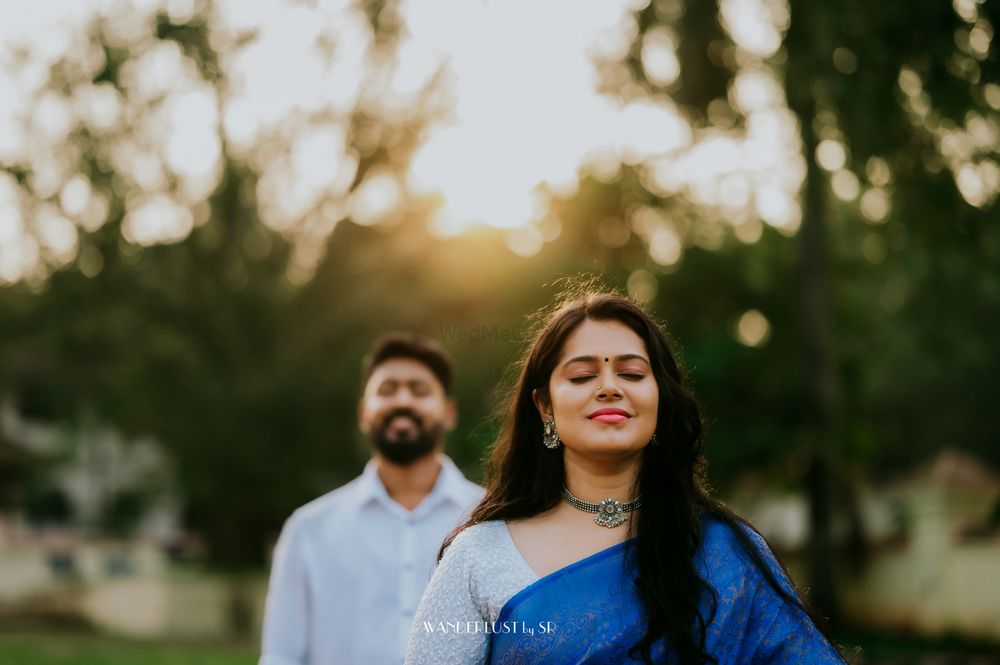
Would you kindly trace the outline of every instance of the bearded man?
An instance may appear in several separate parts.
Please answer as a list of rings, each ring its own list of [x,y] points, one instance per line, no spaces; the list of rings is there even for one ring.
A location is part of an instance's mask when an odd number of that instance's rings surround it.
[[[433,570],[441,543],[483,496],[481,487],[467,480],[443,451],[443,437],[456,423],[456,407],[452,392],[452,361],[435,341],[413,334],[393,333],[379,338],[363,362],[363,393],[358,409],[359,427],[372,444],[372,457],[359,477],[296,510],[286,522],[275,549],[264,616],[261,665],[326,665],[355,663],[397,665],[402,663],[413,615]]]

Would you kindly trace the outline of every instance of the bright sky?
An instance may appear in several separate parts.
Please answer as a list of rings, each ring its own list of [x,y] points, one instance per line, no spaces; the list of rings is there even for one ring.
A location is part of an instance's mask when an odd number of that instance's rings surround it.
[[[672,152],[689,144],[691,132],[666,100],[636,104],[622,108],[614,99],[596,94],[596,71],[587,54],[603,41],[606,53],[629,44],[615,29],[626,18],[624,2],[581,3],[575,0],[476,2],[453,0],[434,4],[436,11],[447,11],[452,20],[443,23],[436,13],[420,12],[428,4],[412,3],[408,14],[414,39],[430,46],[449,59],[455,78],[455,124],[435,133],[417,155],[411,169],[411,184],[423,191],[442,191],[447,204],[439,226],[442,231],[457,231],[469,223],[478,221],[501,227],[519,226],[537,216],[540,204],[532,194],[540,183],[562,192],[575,188],[578,167],[601,148],[610,148],[618,155],[631,148],[643,156]]]
[[[123,234],[138,244],[173,242],[186,236],[206,216],[203,202],[219,181],[222,137],[261,174],[257,195],[264,221],[301,239],[297,256],[305,278],[319,257],[320,239],[346,216],[361,224],[378,223],[392,215],[408,191],[443,197],[433,228],[445,236],[481,223],[508,229],[511,249],[526,256],[538,251],[548,236],[541,223],[548,213],[542,189],[572,194],[582,169],[611,178],[620,162],[638,165],[648,188],[662,195],[680,194],[696,205],[718,211],[745,243],[757,240],[763,222],[793,234],[802,218],[797,196],[805,171],[794,117],[787,111],[780,82],[760,62],[778,49],[789,19],[787,5],[779,0],[721,0],[720,17],[738,48],[741,67],[728,102],[746,118],[746,130],[693,130],[665,96],[625,103],[598,93],[593,57],[620,58],[637,30],[630,11],[644,0],[404,0],[402,14],[406,28],[398,57],[384,69],[373,64],[373,38],[364,16],[347,0],[317,0],[314,7],[275,0],[217,0],[218,26],[212,36],[235,87],[221,101],[210,87],[200,84],[192,64],[172,42],[150,41],[148,17],[162,7],[178,22],[193,14],[196,0],[131,0],[138,12],[121,11],[124,0],[50,0],[0,5],[0,53],[17,42],[31,44],[31,65],[14,70],[0,54],[0,162],[26,162],[33,171],[32,189],[50,201],[30,207],[11,179],[0,174],[0,282],[28,275],[41,258],[55,264],[73,259],[78,227],[96,228],[107,215],[108,201],[77,173],[63,140],[78,122],[107,137],[106,156],[127,195]],[[402,182],[386,171],[371,172],[356,190],[349,192],[360,158],[349,145],[347,119],[356,106],[401,120],[417,105],[418,95],[439,67],[445,67],[450,114],[428,134]],[[95,10],[106,16],[119,40],[136,54],[122,76],[131,86],[128,100],[109,86],[80,85],[74,99],[36,92],[45,84],[48,63],[69,52],[81,82],[102,66],[103,54],[81,38],[80,23]],[[834,193],[845,201],[857,201],[864,216],[877,224],[891,209],[891,173],[884,159],[870,163],[862,175],[845,169],[848,147],[834,123],[827,126],[816,160],[830,173]],[[992,199],[1000,185],[996,162],[974,159],[977,145],[996,141],[996,125],[974,118],[941,140],[963,195],[976,206]],[[627,228],[644,237],[657,264],[677,263],[687,240],[659,211],[639,209]],[[651,79],[667,85],[679,74],[674,35],[663,27],[649,33],[642,46],[642,64]],[[918,77],[905,69],[899,82],[919,118],[930,112]],[[236,49],[235,32],[257,29],[258,39]],[[972,17],[969,42],[978,45],[979,18]],[[984,93],[1000,101],[1000,88]]]

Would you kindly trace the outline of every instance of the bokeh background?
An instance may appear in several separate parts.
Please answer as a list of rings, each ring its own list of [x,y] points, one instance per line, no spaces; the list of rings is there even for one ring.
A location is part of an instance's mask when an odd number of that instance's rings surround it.
[[[361,356],[377,334],[394,328],[419,331],[440,339],[456,358],[460,425],[448,438],[448,453],[475,479],[496,428],[489,414],[531,329],[530,313],[550,302],[567,280],[583,274],[628,293],[666,322],[707,412],[712,487],[765,531],[843,642],[871,663],[997,663],[1000,640],[1000,213],[1000,53],[995,36],[1000,8],[993,0],[808,1],[802,0],[260,0],[43,0],[0,7],[0,662],[21,664],[254,663],[269,555],[281,523],[295,507],[357,475],[368,454],[355,420]]]

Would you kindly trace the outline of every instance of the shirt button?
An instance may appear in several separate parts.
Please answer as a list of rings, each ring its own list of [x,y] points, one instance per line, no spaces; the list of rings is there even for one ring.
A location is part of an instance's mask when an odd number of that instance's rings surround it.
[[[415,612],[411,609],[405,609],[403,612],[403,616],[408,617],[413,617],[414,613]]]
[[[414,564],[410,562],[407,562],[403,564],[402,569],[405,571],[410,571],[414,569]]]

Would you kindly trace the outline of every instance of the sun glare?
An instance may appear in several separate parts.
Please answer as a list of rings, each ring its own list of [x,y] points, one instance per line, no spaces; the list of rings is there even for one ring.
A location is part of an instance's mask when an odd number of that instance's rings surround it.
[[[294,273],[305,279],[322,254],[310,249],[345,218],[363,225],[392,224],[415,196],[431,201],[431,230],[443,236],[460,234],[479,224],[506,229],[511,250],[528,257],[559,235],[561,226],[549,208],[550,196],[573,196],[583,175],[613,184],[625,165],[634,167],[650,193],[676,198],[708,221],[698,237],[658,223],[641,232],[654,262],[665,269],[680,264],[686,243],[717,247],[727,224],[742,243],[756,242],[766,224],[790,236],[802,222],[799,195],[807,171],[796,118],[788,108],[779,74],[766,61],[778,53],[790,18],[783,0],[720,0],[718,21],[733,40],[724,57],[737,70],[726,96],[708,105],[708,127],[695,127],[666,94],[645,94],[619,70],[616,79],[627,93],[619,97],[601,93],[597,62],[619,62],[639,34],[634,12],[650,0],[615,0],[581,3],[576,0],[402,0],[398,7],[399,41],[390,49],[376,40],[368,17],[356,1],[214,0],[209,39],[227,76],[221,89],[204,81],[196,64],[176,42],[154,38],[154,17],[159,11],[182,23],[198,12],[198,0],[49,0],[0,7],[0,164],[22,166],[37,204],[18,194],[18,183],[0,187],[0,281],[16,281],[72,259],[77,243],[66,224],[91,232],[104,224],[116,198],[125,202],[123,234],[138,244],[177,242],[206,218],[207,200],[222,179],[224,150],[256,172],[259,218],[296,241]],[[960,124],[940,119],[917,71],[903,67],[897,80],[905,111],[934,143],[967,203],[986,208],[1000,191],[1000,169],[994,153],[1000,134],[995,118],[971,111]],[[835,131],[823,136],[812,157],[829,175],[832,193],[871,223],[884,222],[892,211],[892,168],[877,155],[854,171],[847,139]],[[676,51],[681,39],[668,27],[647,31],[637,51],[645,77],[668,90],[684,74]],[[88,40],[83,27],[95,14],[102,19],[105,40],[129,54],[119,74],[127,92],[93,78],[106,66],[104,50]],[[114,174],[110,189],[91,182],[80,167],[80,150],[67,140],[81,127],[98,140],[101,166]],[[976,57],[992,37],[970,2],[954,4],[969,29],[956,33],[957,47]],[[413,156],[366,169],[365,158],[404,139],[415,142]],[[71,79],[64,89],[48,85],[51,66],[62,59]],[[832,57],[839,70],[853,70],[854,53],[839,47]],[[1000,87],[988,82],[981,95],[992,108],[1000,108]],[[607,225],[600,238],[614,248],[621,235]],[[672,3],[659,2],[656,11],[672,16]]]

